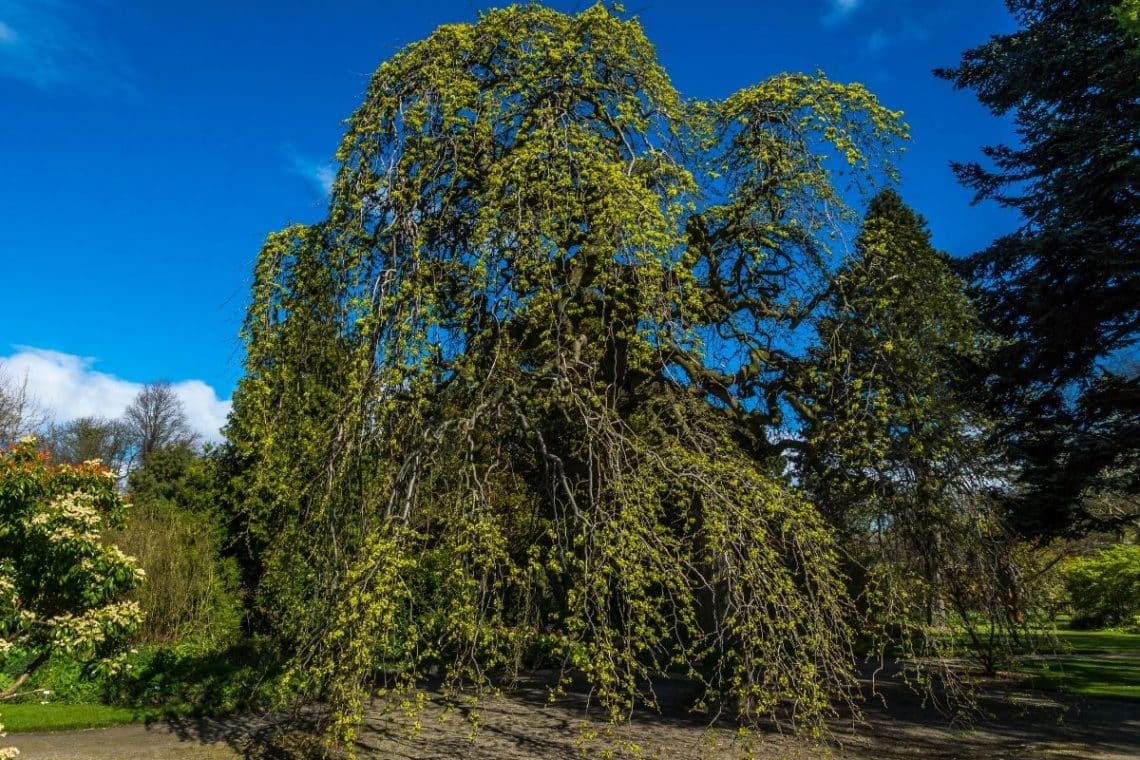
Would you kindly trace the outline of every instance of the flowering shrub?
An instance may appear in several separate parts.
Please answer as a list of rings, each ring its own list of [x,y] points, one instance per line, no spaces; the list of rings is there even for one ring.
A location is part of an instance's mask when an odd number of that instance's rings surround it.
[[[126,594],[141,583],[144,575],[135,560],[102,540],[102,530],[121,522],[125,507],[115,487],[115,475],[94,461],[78,465],[54,465],[48,455],[37,451],[33,439],[25,439],[0,455],[0,671],[16,675],[13,681],[0,689],[0,700],[16,695],[30,674],[58,652],[106,669],[115,667],[121,647],[142,621],[142,614],[136,602],[124,600]]]

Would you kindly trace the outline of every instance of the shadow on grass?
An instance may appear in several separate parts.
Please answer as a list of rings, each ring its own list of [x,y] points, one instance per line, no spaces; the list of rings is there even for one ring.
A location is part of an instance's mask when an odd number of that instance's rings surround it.
[[[189,647],[157,648],[146,653],[136,661],[130,673],[108,684],[106,698],[111,703],[141,711],[156,718],[216,717],[258,709],[266,701],[270,685],[279,671],[264,645],[248,640],[220,649],[201,649]]]
[[[1111,630],[1086,630],[1060,629],[1052,633],[1056,636],[1061,651],[1077,654],[1112,653],[1130,653],[1140,658],[1140,634]]]
[[[1031,682],[1034,687],[1091,697],[1118,699],[1140,702],[1140,657],[1131,657],[1123,655],[1106,655],[1102,656],[1067,656],[1055,658],[1037,658],[1023,662],[1022,669],[1033,677]]]

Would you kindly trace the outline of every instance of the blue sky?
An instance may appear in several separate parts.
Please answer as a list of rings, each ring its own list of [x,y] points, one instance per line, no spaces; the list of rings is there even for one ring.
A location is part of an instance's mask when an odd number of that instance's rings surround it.
[[[381,61],[442,23],[473,20],[484,4],[462,0],[410,3],[277,0],[179,3],[115,0],[0,0],[0,260],[3,264],[0,356],[61,419],[95,412],[115,417],[142,381],[174,381],[203,433],[216,432],[241,371],[240,329],[253,262],[264,235],[289,223],[319,219],[343,120],[358,106],[369,75]],[[904,198],[929,219],[936,245],[956,255],[972,252],[1015,225],[1015,218],[991,206],[970,207],[970,194],[956,185],[947,162],[978,157],[979,145],[1010,139],[1009,126],[980,109],[969,92],[957,92],[930,74],[932,67],[956,64],[961,51],[1014,28],[1001,0],[773,0],[762,2],[631,0],[625,9],[639,16],[678,89],[687,97],[716,98],[781,71],[822,71],[836,80],[865,82],[886,106],[904,111],[914,138],[902,163]],[[587,2],[551,2],[560,10],[581,10]]]

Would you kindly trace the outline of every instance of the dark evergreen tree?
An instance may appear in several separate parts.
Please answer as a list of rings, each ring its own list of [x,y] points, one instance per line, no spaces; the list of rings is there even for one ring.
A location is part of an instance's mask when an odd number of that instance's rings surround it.
[[[936,71],[958,88],[974,89],[980,101],[998,115],[1013,114],[1021,144],[984,147],[989,166],[973,163],[954,165],[962,182],[976,191],[978,199],[990,199],[1021,212],[1024,225],[966,261],[985,313],[1004,340],[984,390],[1004,422],[1001,432],[1022,463],[1022,485],[1010,508],[1025,533],[1045,535],[1086,527],[1091,518],[1081,505],[1085,495],[1100,490],[1137,490],[1137,450],[1140,439],[1140,381],[1135,371],[1123,371],[1140,335],[1140,187],[1140,51],[1118,3],[1107,0],[1006,0],[1021,29],[966,52],[957,68]]]
[[[811,351],[805,418],[804,477],[817,502],[843,532],[860,533],[892,512],[897,523],[903,503],[914,509],[928,509],[947,488],[960,487],[980,459],[977,443],[987,425],[963,396],[961,382],[983,356],[984,337],[962,281],[951,270],[949,258],[932,247],[924,220],[906,205],[895,191],[885,190],[872,200],[856,245],[856,255],[836,273],[822,316],[815,322],[820,341]],[[927,518],[901,520],[907,525],[931,526]]]

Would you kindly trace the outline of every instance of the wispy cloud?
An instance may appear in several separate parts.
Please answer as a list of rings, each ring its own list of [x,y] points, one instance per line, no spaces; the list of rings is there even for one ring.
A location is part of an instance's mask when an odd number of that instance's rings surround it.
[[[91,10],[102,4],[73,0],[0,0],[0,75],[46,90],[69,86],[103,94],[113,92],[133,94],[132,76],[116,47],[99,29]]]
[[[929,31],[927,26],[923,21],[915,20],[908,20],[898,30],[889,33],[881,28],[876,28],[863,40],[860,50],[860,56],[865,59],[872,59],[877,58],[890,48],[899,45],[911,45],[925,42],[929,37]]]
[[[306,180],[324,197],[330,194],[336,174],[336,169],[331,163],[318,161],[301,155],[291,150],[286,150],[285,155],[288,162],[288,168],[291,173]]]
[[[866,57],[876,57],[891,44],[893,40],[881,29],[875,29],[864,41],[862,51]]]
[[[119,417],[143,387],[142,383],[130,381],[93,369],[94,359],[39,348],[19,347],[13,355],[1,358],[4,372],[20,382],[26,381],[29,394],[35,397],[37,403],[45,407],[54,421],[63,422],[84,416]],[[230,399],[219,399],[214,389],[202,380],[193,379],[172,383],[171,387],[183,403],[191,427],[207,441],[220,441],[220,429],[224,425],[231,406]]]
[[[831,25],[839,23],[843,21],[849,17],[863,5],[863,0],[828,0],[828,8],[825,14],[821,18],[822,23],[826,25]]]

